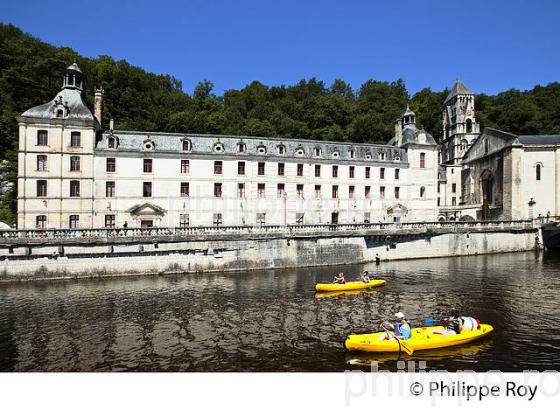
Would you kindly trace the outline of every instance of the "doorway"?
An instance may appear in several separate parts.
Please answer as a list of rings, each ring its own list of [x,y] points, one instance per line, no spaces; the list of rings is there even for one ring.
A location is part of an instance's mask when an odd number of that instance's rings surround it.
[[[334,212],[332,213],[331,214],[331,224],[338,224],[338,212]]]
[[[153,220],[141,220],[141,228],[144,229],[148,229],[153,227]]]

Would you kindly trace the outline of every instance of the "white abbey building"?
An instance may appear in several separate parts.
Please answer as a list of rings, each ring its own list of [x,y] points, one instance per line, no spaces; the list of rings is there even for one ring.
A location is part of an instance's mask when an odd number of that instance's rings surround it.
[[[83,102],[84,77],[75,62],[66,70],[62,89],[52,101],[30,109],[19,116],[18,229],[178,226],[265,224],[269,225],[419,221],[433,221],[437,219],[439,147],[431,135],[416,127],[414,113],[408,109],[397,123],[394,138],[386,145],[340,143],[291,139],[275,139],[240,136],[156,133],[136,131],[103,130],[100,123],[103,96],[101,90],[95,90],[95,116]]]

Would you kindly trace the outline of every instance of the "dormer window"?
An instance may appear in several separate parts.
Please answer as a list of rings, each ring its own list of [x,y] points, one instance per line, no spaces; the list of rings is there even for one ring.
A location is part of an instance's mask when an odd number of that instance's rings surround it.
[[[224,147],[222,143],[216,143],[214,147],[214,151],[217,153],[223,153],[224,151]]]
[[[144,140],[143,149],[146,151],[151,151],[155,149],[155,145],[154,142],[149,139],[145,141]]]
[[[350,151],[349,149],[349,158],[351,159],[355,159],[355,152],[352,148]]]
[[[321,149],[319,147],[315,147],[314,150],[314,156],[316,157],[320,157],[321,155]]]
[[[371,160],[372,156],[371,157],[371,153],[367,152],[364,157],[366,161],[367,160]]]
[[[386,154],[383,152],[382,151],[379,155],[380,160],[385,160],[386,158]]]
[[[332,154],[332,158],[336,158],[335,159],[339,158],[339,153],[338,151],[334,151]]]
[[[238,151],[239,153],[243,153],[246,152],[246,145],[243,143],[241,142],[237,144],[238,146]]]
[[[109,137],[107,141],[107,147],[111,149],[113,149],[117,147],[116,137]]]
[[[280,155],[284,155],[285,153],[285,146],[283,145],[279,145],[277,148],[279,156]]]
[[[303,147],[298,147],[295,152],[297,156],[303,156],[305,152],[304,151]]]
[[[266,147],[263,145],[259,145],[257,148],[257,154],[263,155],[266,154]]]
[[[56,112],[56,117],[59,118],[63,118],[64,116],[64,111],[62,109],[58,109]]]
[[[182,150],[186,152],[190,152],[192,148],[192,145],[190,140],[186,139],[182,141]]]

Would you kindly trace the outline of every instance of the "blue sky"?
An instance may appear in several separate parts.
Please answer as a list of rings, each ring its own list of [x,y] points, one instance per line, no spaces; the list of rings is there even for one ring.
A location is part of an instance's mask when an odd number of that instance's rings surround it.
[[[209,78],[214,84],[217,95],[230,88],[240,88],[256,79],[268,85],[293,84],[304,78],[316,77],[330,84],[335,78],[342,78],[357,87],[368,79],[390,81],[403,77],[411,94],[427,86],[437,91],[451,86],[457,76],[475,92],[493,94],[511,88],[526,89],[560,80],[560,25],[557,21],[560,10],[559,1],[499,0],[442,1],[422,0],[355,0],[324,1],[314,0],[256,0],[112,1],[100,0],[63,2],[42,0],[1,0],[0,21],[14,24],[30,34],[54,45],[71,47],[86,56],[110,55],[153,72],[170,74],[183,81],[183,88],[190,93],[198,81]]]

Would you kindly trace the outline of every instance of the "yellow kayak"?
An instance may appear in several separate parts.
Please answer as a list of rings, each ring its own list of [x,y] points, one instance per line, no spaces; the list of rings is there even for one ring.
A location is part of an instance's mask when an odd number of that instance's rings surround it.
[[[322,283],[316,284],[315,289],[318,292],[334,292],[354,290],[367,289],[384,285],[386,280],[371,280],[368,282],[359,281],[353,282],[346,282],[345,284],[327,283]]]
[[[367,289],[349,290],[336,291],[324,292],[316,292],[314,296],[316,297],[314,298],[325,298],[342,296],[351,295],[355,295],[367,293],[374,293],[375,291],[365,288]]]
[[[401,343],[401,350],[404,343],[415,351],[441,348],[468,343],[486,336],[493,331],[493,326],[486,324],[481,324],[479,329],[473,330],[464,330],[459,334],[445,336],[431,333],[433,329],[445,329],[441,326],[437,326],[417,328],[413,328],[411,338]],[[355,335],[349,335],[345,342],[345,346],[349,351],[384,352],[399,352],[399,342],[396,340],[388,340],[378,341],[379,337],[386,332],[376,332],[378,333]]]

